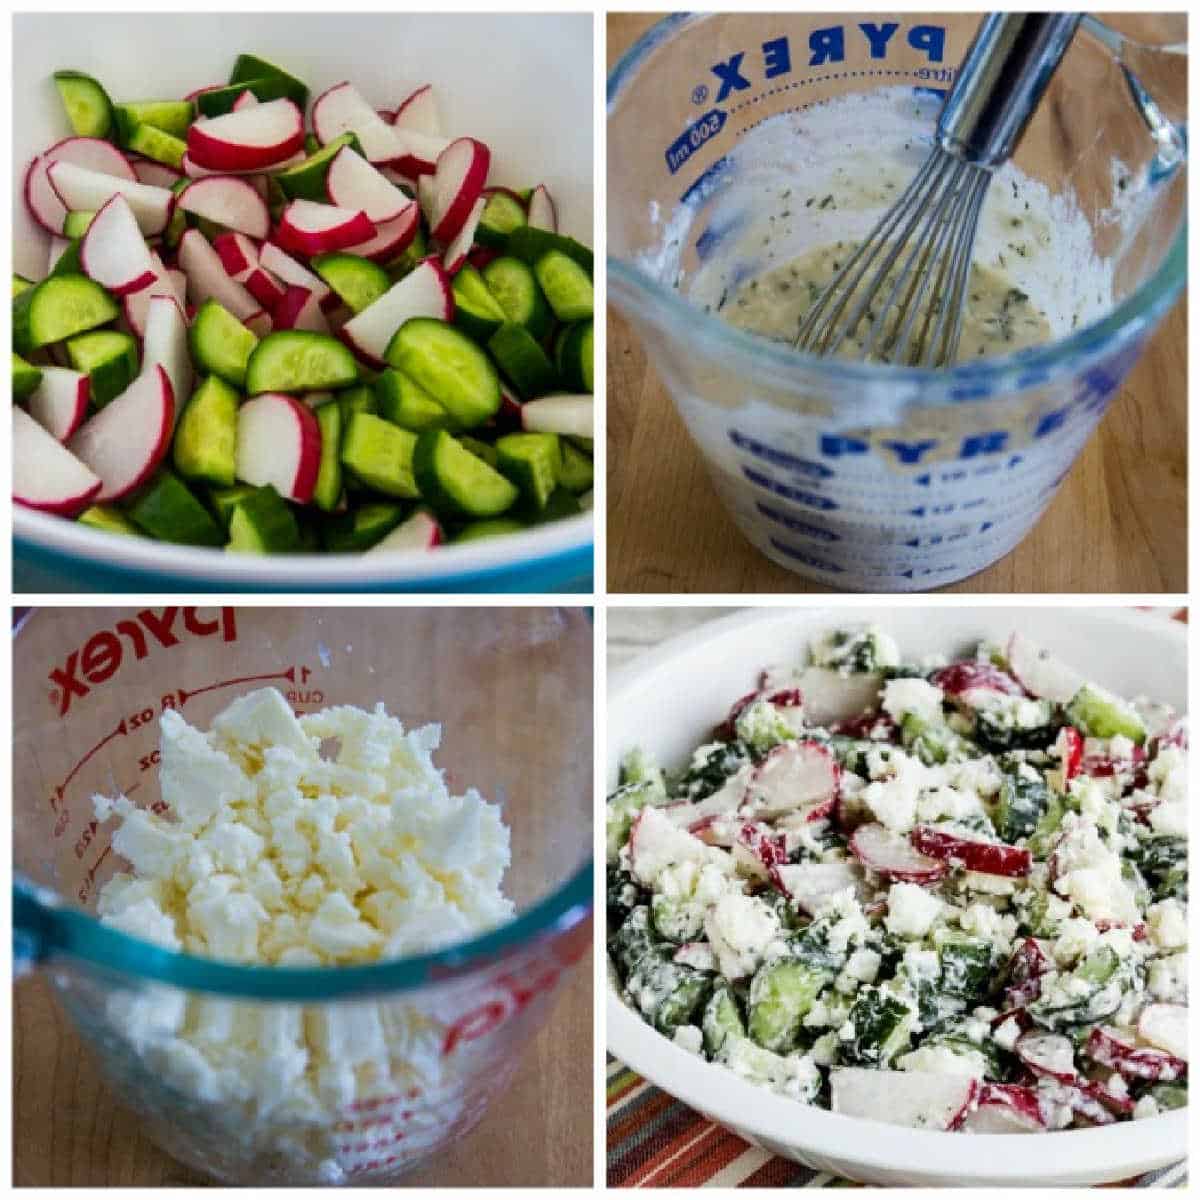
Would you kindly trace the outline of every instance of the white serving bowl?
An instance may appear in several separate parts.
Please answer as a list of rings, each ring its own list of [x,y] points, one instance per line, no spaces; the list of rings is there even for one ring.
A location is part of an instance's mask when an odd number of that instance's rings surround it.
[[[1021,630],[1096,681],[1129,697],[1142,693],[1183,710],[1187,705],[1186,626],[1128,610],[1085,608],[889,608],[856,606],[837,609],[774,609],[737,613],[669,640],[612,676],[608,702],[608,787],[615,787],[620,756],[637,744],[655,753],[665,765],[679,765],[725,716],[732,699],[753,689],[761,666],[799,662],[813,634],[838,626],[877,622],[896,638],[906,660],[967,649],[976,641]],[[1122,1180],[1186,1157],[1187,1110],[1105,1127],[1043,1134],[983,1135],[921,1131],[834,1114],[779,1097],[689,1053],[655,1031],[620,1000],[610,971],[606,1010],[608,1050],[643,1077],[740,1136],[770,1152],[849,1179],[882,1186],[981,1186],[1088,1185]]]
[[[465,14],[422,15],[255,13],[18,14],[14,19],[13,94],[22,98],[13,130],[14,270],[38,280],[44,276],[49,237],[29,216],[22,199],[23,170],[35,155],[71,132],[52,80],[53,70],[72,67],[97,76],[116,100],[178,97],[196,88],[226,80],[239,51],[274,59],[308,83],[311,97],[347,78],[380,107],[393,107],[421,83],[433,82],[447,131],[479,137],[493,149],[492,180],[519,186],[545,182],[555,199],[562,231],[593,244],[593,17],[587,13],[519,15]],[[591,587],[592,519],[590,512],[508,537],[396,556],[323,555],[254,557],[103,534],[73,522],[18,507],[13,515],[17,590],[221,590],[566,590]]]

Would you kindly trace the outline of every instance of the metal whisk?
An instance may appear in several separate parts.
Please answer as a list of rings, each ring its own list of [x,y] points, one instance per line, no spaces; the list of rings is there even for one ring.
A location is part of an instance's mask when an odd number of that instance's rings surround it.
[[[1011,157],[1083,15],[1002,13],[986,16],[968,51],[938,120],[935,148],[913,180],[806,313],[793,345],[819,355],[834,355],[866,320],[860,357],[871,360],[933,367],[952,364],[957,352],[979,217],[993,171]]]

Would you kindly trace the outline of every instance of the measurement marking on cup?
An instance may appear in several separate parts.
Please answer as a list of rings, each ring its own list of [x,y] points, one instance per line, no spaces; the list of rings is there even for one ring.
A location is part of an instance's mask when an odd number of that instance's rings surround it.
[[[57,812],[64,798],[66,789],[80,769],[100,750],[109,742],[118,736],[124,736],[128,733],[127,720],[123,718],[117,727],[89,750],[82,758],[78,760],[62,783],[55,788],[50,798],[51,809]]]
[[[181,708],[189,700],[204,693],[239,684],[255,682],[262,682],[278,679],[285,679],[291,683],[295,683],[295,667],[294,665],[281,672],[240,677],[221,681],[195,689],[190,690],[178,688],[179,704]]]

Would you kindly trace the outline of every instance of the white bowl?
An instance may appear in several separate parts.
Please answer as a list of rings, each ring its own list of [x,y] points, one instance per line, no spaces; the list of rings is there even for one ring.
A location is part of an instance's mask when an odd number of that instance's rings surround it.
[[[735,614],[672,639],[612,676],[607,715],[609,787],[615,786],[620,756],[635,745],[645,746],[670,766],[684,761],[726,714],[731,700],[753,688],[761,666],[799,661],[813,634],[840,625],[877,622],[896,638],[906,659],[965,649],[981,638],[998,638],[1018,628],[1103,685],[1130,696],[1141,693],[1186,709],[1186,629],[1182,624],[1131,611],[1088,608],[891,608],[856,606],[837,609],[763,610]],[[979,1186],[1086,1185],[1121,1180],[1186,1157],[1187,1110],[1095,1129],[999,1136],[921,1131],[834,1114],[779,1097],[681,1049],[653,1029],[619,999],[610,970],[606,1010],[608,1050],[642,1076],[731,1131],[770,1152],[849,1179],[884,1186]]]
[[[14,270],[40,280],[44,276],[49,236],[32,221],[22,200],[23,169],[36,154],[71,132],[51,77],[55,69],[75,68],[97,76],[116,100],[178,97],[198,87],[227,79],[237,53],[247,51],[278,61],[308,83],[312,99],[330,85],[349,78],[377,105],[393,107],[418,85],[433,82],[448,131],[477,136],[493,149],[492,180],[519,186],[545,182],[556,202],[563,232],[593,243],[593,25],[589,13],[518,15],[464,14],[426,15],[221,13],[19,14],[14,18],[13,95],[21,97],[20,118],[14,124]],[[222,590],[286,589],[557,590],[586,585],[592,564],[592,518],[590,512],[510,537],[446,547],[424,555],[246,557],[104,534],[59,518],[16,507],[14,519],[17,583],[31,591],[81,586],[92,591],[184,585]]]

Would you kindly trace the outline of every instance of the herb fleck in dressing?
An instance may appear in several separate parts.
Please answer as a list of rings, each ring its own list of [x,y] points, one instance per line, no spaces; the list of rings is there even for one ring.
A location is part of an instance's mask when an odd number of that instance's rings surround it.
[[[721,314],[734,326],[789,344],[794,341],[804,316],[859,246],[857,241],[840,241],[814,249],[754,278],[720,307]],[[1002,355],[1050,340],[1051,331],[1048,319],[1002,270],[975,262],[971,268],[957,361],[962,362],[988,356]],[[839,350],[839,357],[860,358],[877,314],[873,308]],[[883,302],[895,277],[894,272],[877,294]],[[920,305],[914,331],[928,313],[928,304]]]

